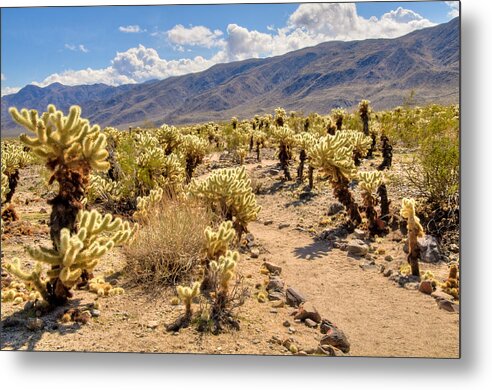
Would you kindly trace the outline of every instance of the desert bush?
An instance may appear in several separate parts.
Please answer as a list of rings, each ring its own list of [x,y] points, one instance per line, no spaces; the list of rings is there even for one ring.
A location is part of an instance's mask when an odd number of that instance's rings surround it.
[[[127,273],[136,284],[143,284],[155,288],[167,285],[171,285],[191,277],[202,261],[205,238],[203,232],[207,226],[211,223],[212,217],[196,200],[169,199],[164,195],[162,201],[149,206],[146,216],[146,222],[141,228],[132,245],[125,248],[125,252],[128,259],[127,266]]]

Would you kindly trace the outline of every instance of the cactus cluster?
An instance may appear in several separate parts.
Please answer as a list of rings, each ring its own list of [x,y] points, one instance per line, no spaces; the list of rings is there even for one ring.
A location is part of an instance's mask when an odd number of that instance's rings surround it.
[[[111,201],[118,202],[122,197],[122,190],[118,182],[111,180],[113,179],[107,178],[107,179],[102,176],[98,175],[92,175],[91,173],[89,185],[87,191],[87,198],[90,203],[94,202],[98,200],[104,201],[106,202]]]
[[[252,191],[251,181],[248,177],[244,167],[227,168],[214,171],[207,179],[199,182],[195,180],[190,183],[189,191],[191,195],[204,199],[217,212],[223,216],[225,220],[232,221],[240,242],[242,232],[247,232],[247,226],[250,221],[256,220],[258,214],[261,208],[256,202],[256,198]]]
[[[373,171],[371,172],[359,172],[358,177],[359,181],[359,185],[362,190],[362,195],[368,226],[368,230],[373,234],[377,234],[385,231],[385,225],[378,215],[375,208],[377,204],[376,194],[381,185],[384,181],[383,175],[381,171]]]
[[[2,177],[2,184],[6,180],[5,184],[3,184],[5,192],[2,191],[2,204],[6,203],[10,203],[17,186],[19,178],[19,171],[31,163],[33,159],[30,153],[24,150],[24,148],[20,144],[12,142],[3,142],[2,145],[1,161]]]
[[[134,218],[140,221],[146,221],[150,210],[154,207],[160,202],[161,202],[163,197],[163,193],[164,193],[162,188],[157,188],[156,190],[151,190],[148,196],[142,197],[137,197],[137,210],[134,214]]]
[[[180,151],[184,156],[186,167],[186,179],[188,183],[191,179],[195,169],[203,160],[207,152],[208,146],[206,141],[195,135],[185,135],[181,146]]]
[[[286,125],[282,125],[277,127],[272,130],[272,135],[273,139],[277,142],[278,146],[278,156],[281,168],[283,170],[285,179],[289,181],[292,180],[289,169],[289,166],[292,159],[292,150],[295,145],[296,140],[294,131],[290,127]]]

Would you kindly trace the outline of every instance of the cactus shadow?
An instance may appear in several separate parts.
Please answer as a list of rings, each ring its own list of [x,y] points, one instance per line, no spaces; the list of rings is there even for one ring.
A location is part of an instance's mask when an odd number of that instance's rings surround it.
[[[57,307],[39,317],[44,323],[43,329],[31,330],[27,328],[27,324],[30,319],[36,318],[34,314],[34,309],[30,308],[25,308],[6,317],[0,322],[0,327],[2,336],[0,342],[0,350],[21,350],[34,351],[39,341],[47,334],[55,334],[64,335],[76,333],[81,329],[81,325],[78,323],[63,324],[57,321],[65,311],[72,308],[78,308],[80,305],[80,300],[73,300],[65,305]]]
[[[315,260],[320,259],[328,255],[328,253],[332,251],[333,248],[329,242],[323,241],[315,241],[311,242],[311,243],[302,247],[296,247],[294,250],[294,254],[296,258],[308,260]]]

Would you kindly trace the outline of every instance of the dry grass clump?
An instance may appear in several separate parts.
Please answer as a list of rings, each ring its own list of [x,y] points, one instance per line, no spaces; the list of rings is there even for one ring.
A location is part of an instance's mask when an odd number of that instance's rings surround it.
[[[212,223],[212,216],[204,207],[195,201],[168,198],[164,196],[161,202],[152,206],[149,210],[146,222],[140,229],[133,243],[124,249],[128,258],[127,265],[127,272],[132,282],[156,288],[176,284],[177,282],[190,280],[192,275],[196,272],[203,256],[203,249],[205,240],[204,231],[206,227]]]

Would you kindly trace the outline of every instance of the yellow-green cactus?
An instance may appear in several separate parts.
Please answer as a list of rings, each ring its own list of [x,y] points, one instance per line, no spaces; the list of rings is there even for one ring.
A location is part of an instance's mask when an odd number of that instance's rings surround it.
[[[7,198],[7,194],[8,194],[10,190],[9,187],[9,183],[8,178],[6,174],[4,174],[4,168],[3,161],[2,159],[1,174],[1,201],[2,205],[6,200]]]
[[[180,300],[184,303],[186,312],[184,317],[191,318],[192,312],[191,306],[193,298],[197,297],[199,294],[200,282],[195,282],[191,288],[186,286],[177,286],[177,293]]]
[[[341,130],[343,125],[343,120],[346,115],[347,114],[345,110],[339,107],[334,109],[331,112],[331,116],[335,122],[337,130]]]
[[[200,182],[195,180],[190,184],[189,191],[191,195],[198,196],[206,201],[227,220],[233,221],[233,225],[240,241],[243,232],[247,232],[247,224],[256,219],[261,207],[256,205],[256,198],[252,192],[251,181],[248,177],[244,166],[237,168],[222,169],[214,171],[207,179]]]
[[[22,145],[16,142],[5,141],[7,142],[2,142],[2,153],[1,157],[2,171],[2,175],[5,175],[7,179],[7,190],[2,196],[2,203],[10,203],[17,186],[19,178],[20,170],[32,162],[32,155],[24,150]]]
[[[154,190],[151,190],[148,196],[142,197],[137,197],[137,210],[134,214],[135,218],[140,221],[144,221],[147,219],[149,211],[159,203],[162,201],[163,195],[163,188],[158,188]]]
[[[37,261],[34,271],[26,272],[21,269],[18,262],[6,264],[6,269],[16,276],[23,280],[33,283],[44,299],[51,303],[56,303],[69,297],[69,289],[75,285],[84,272],[90,274],[101,258],[115,246],[128,242],[136,232],[137,224],[132,228],[127,221],[123,222],[120,218],[113,218],[109,213],[103,217],[97,210],[79,212],[78,219],[78,233],[72,233],[66,228],[61,230],[60,244],[57,250],[45,247],[28,247],[27,250],[31,257]],[[41,277],[42,266],[43,262],[51,266],[47,273],[48,281],[44,282]],[[63,296],[58,293],[60,289],[66,292]]]
[[[97,200],[110,201],[119,201],[122,196],[122,192],[120,183],[103,177],[98,175],[90,175],[90,183],[88,189],[87,197],[89,202],[93,202]]]
[[[362,219],[358,210],[358,206],[348,187],[350,180],[355,177],[357,171],[352,158],[352,149],[349,138],[344,136],[342,131],[338,131],[334,136],[330,135],[323,137],[314,145],[308,149],[308,153],[311,165],[316,168],[321,168],[328,176],[333,188],[335,197],[345,206],[349,215],[351,223],[357,225],[361,223]]]
[[[400,210],[400,215],[407,220],[408,242],[409,253],[407,259],[411,267],[413,276],[420,276],[419,267],[420,249],[416,238],[425,236],[424,231],[419,219],[416,215],[415,210],[415,200],[404,198],[402,201],[402,206]]]
[[[235,275],[235,270],[240,257],[238,251],[232,251],[228,250],[225,255],[219,257],[217,261],[210,262],[210,269],[215,275],[220,286],[220,290],[223,294],[227,294],[229,289],[229,283]]]
[[[232,221],[223,221],[216,232],[211,227],[207,227],[204,232],[206,240],[206,244],[207,258],[211,260],[215,260],[226,253],[234,238],[236,234],[233,228]]]
[[[272,130],[272,138],[277,142],[278,146],[278,156],[282,170],[284,171],[284,175],[286,180],[291,180],[291,176],[289,170],[289,165],[292,158],[292,149],[296,142],[295,133],[289,126],[285,125],[283,126],[278,126]]]
[[[183,137],[183,141],[181,146],[180,151],[184,156],[186,163],[186,177],[188,183],[191,179],[195,169],[203,160],[207,152],[208,146],[206,141],[195,135],[187,135]]]
[[[368,222],[368,230],[374,235],[385,231],[385,223],[379,218],[375,208],[377,201],[375,196],[384,179],[381,171],[373,171],[371,172],[359,172],[358,177],[359,181],[359,185],[363,192],[362,196],[364,203],[365,211]]]
[[[36,110],[23,109],[19,112],[14,106],[8,110],[14,121],[33,133],[34,137],[23,134],[19,137],[23,143],[32,148],[32,152],[44,159],[47,164],[65,165],[74,165],[82,162],[87,164],[94,170],[107,170],[110,166],[106,160],[108,153],[106,149],[106,138],[98,125],[91,126],[88,120],[80,118],[81,110],[77,105],[71,107],[67,117],[53,105],[49,105],[47,111],[40,116]]]
[[[355,165],[359,166],[361,162],[361,158],[366,155],[371,146],[372,142],[371,137],[366,136],[362,133],[358,131],[347,130],[342,133],[342,135],[348,138],[353,149],[353,157]]]
[[[182,136],[180,132],[176,127],[163,124],[160,128],[156,130],[155,134],[160,144],[164,148],[166,156],[168,155],[177,150],[177,149],[182,142]]]
[[[276,125],[280,127],[284,126],[287,116],[285,109],[279,107],[275,109],[275,121]]]

